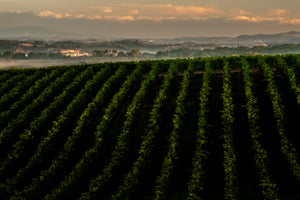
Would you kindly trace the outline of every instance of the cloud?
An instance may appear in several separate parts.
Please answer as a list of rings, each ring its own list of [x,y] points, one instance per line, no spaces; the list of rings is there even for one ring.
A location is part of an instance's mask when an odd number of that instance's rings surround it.
[[[61,14],[50,11],[42,11],[37,14],[37,15],[41,17],[50,17],[58,19],[63,19],[61,18],[67,17],[65,16]],[[69,14],[67,14],[67,16],[68,18],[69,16]]]
[[[285,9],[271,9],[268,11],[268,15],[275,16],[280,16],[287,13],[287,10]]]
[[[237,16],[233,19],[235,20],[239,20],[251,22],[263,22],[270,21],[274,21],[278,20],[278,18],[264,17],[257,16],[257,17],[240,16]]]
[[[91,16],[83,17],[91,20],[98,20],[103,19],[103,17],[98,15],[94,15],[96,16]]]
[[[279,22],[282,24],[287,24],[296,25],[300,25],[300,18],[295,18],[291,19],[283,19]]]
[[[151,18],[155,18],[159,17],[164,18],[174,17],[178,19],[186,19],[195,17],[206,16],[213,18],[224,15],[225,13],[224,11],[218,8],[211,6],[204,6],[186,5],[164,4],[157,4],[125,3],[119,4],[110,4],[106,6],[91,6],[81,9],[82,12],[92,14],[99,14],[99,11],[103,12],[107,16],[109,16],[110,12],[104,12],[106,10],[108,11],[113,10],[114,15],[125,16],[139,16],[139,17],[143,16]]]
[[[235,8],[233,8],[229,10],[229,15],[232,16],[244,16],[251,15],[251,13],[250,12],[243,9]]]
[[[130,10],[129,13],[129,15],[138,15],[139,14],[139,10],[137,9],[133,9],[135,10]]]
[[[119,16],[115,15],[117,16],[106,16],[103,18],[109,20],[124,21],[135,21],[135,18],[132,16]]]
[[[114,11],[111,9],[103,9],[103,12],[108,13],[112,13]]]
[[[68,13],[67,13],[66,12],[65,17],[71,17],[73,15]]]
[[[106,13],[112,13],[113,11],[114,10],[110,7],[96,6],[90,6],[86,8],[89,10],[96,10],[97,12],[100,11]]]
[[[220,14],[223,13],[222,11],[215,8],[210,8],[194,6],[187,6],[181,5],[183,6],[173,6],[170,8],[174,9],[175,12],[180,15],[180,14],[184,15],[188,14],[189,15],[195,15],[193,14],[200,15],[216,14]]]
[[[300,25],[300,18],[292,18],[274,17],[263,17],[259,16],[255,17],[243,16],[237,16],[232,20],[241,21],[245,21],[253,23],[272,22],[270,21],[277,22],[279,24],[299,25]]]
[[[76,19],[86,18],[86,16],[82,14],[77,15],[71,16],[74,17]]]
[[[144,20],[151,21],[160,22],[168,20],[168,21],[171,20],[175,20],[175,17],[157,17],[143,16],[139,16],[135,19],[140,20]]]
[[[118,15],[102,15],[104,16],[99,15],[95,15],[77,14],[64,13],[66,14],[57,13],[52,11],[41,11],[36,13],[37,16],[45,18],[53,18],[58,19],[69,18],[80,19],[99,20],[101,19],[113,21],[133,21],[137,20],[133,16],[129,15],[122,16]],[[111,12],[106,12],[109,13]]]
[[[98,20],[121,21],[138,21],[145,20],[158,22],[170,20],[199,20],[222,19],[226,21],[246,21],[252,23],[268,22],[273,21],[280,24],[289,24],[296,25],[300,24],[299,20],[300,16],[289,16],[289,10],[281,8],[271,9],[267,9],[263,12],[257,12],[253,11],[251,12],[247,10],[239,8],[222,9],[212,6],[179,5],[169,4],[119,4],[103,6],[95,6],[82,8],[78,13],[69,12],[65,13],[60,13],[48,10],[35,13],[40,17],[45,17],[58,19],[67,18]]]
[[[246,21],[252,23],[257,23],[268,22],[272,21],[281,24],[285,24],[296,25],[300,24],[300,19],[296,17],[288,16],[288,10],[279,8],[280,9],[269,9],[267,10],[263,13],[253,13],[243,10],[233,9],[232,8],[230,17],[231,16],[232,17],[227,20],[240,21]]]
[[[202,15],[207,14],[215,11],[213,10],[215,9],[202,7],[196,6],[191,6],[179,5],[180,6],[169,4],[165,6],[161,6],[157,5],[158,8],[169,9],[169,11],[173,13],[175,15],[184,15],[189,14],[187,15],[195,14]]]
[[[189,16],[192,18],[196,16],[202,16],[207,15],[211,17],[219,16],[224,14],[224,11],[220,9],[213,7],[196,6],[192,5],[184,5],[164,4],[147,4],[140,7],[139,6],[140,13],[145,14],[151,15],[157,17],[158,14],[162,17],[167,17],[175,16],[178,18],[183,17],[185,18]]]

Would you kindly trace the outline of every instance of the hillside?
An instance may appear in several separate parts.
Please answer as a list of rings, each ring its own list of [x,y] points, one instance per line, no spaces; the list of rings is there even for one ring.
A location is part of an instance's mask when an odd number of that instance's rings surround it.
[[[175,199],[300,199],[300,137],[299,133],[300,105],[300,54],[272,56],[211,57],[204,58],[94,64],[64,67],[52,67],[36,69],[22,69],[0,70],[0,199]]]

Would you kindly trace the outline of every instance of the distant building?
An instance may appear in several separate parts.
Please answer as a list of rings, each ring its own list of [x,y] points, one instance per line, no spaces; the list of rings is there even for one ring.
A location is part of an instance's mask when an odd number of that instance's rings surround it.
[[[86,56],[90,56],[89,53],[85,52],[81,52],[80,50],[66,49],[68,50],[61,50],[61,52],[59,52],[65,56],[70,57],[75,57]]]
[[[34,45],[30,43],[20,43],[19,46],[26,47],[33,47]]]

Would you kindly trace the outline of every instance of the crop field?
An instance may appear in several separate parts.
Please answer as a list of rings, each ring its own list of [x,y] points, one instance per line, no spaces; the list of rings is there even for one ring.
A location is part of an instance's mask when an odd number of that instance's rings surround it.
[[[153,199],[201,199],[206,200],[229,199],[282,199],[295,200],[300,198],[300,55],[291,55],[223,57],[92,64],[76,66],[27,69],[0,70],[0,199],[120,199],[146,200]]]

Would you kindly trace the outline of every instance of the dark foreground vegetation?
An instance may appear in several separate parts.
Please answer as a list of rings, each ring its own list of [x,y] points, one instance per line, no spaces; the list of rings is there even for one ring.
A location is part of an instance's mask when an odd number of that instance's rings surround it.
[[[109,63],[64,67],[53,67],[38,69],[0,70],[0,199],[173,199],[300,199],[300,136],[299,132],[300,112],[300,55],[293,54],[282,56],[251,56],[206,58],[132,62]]]

